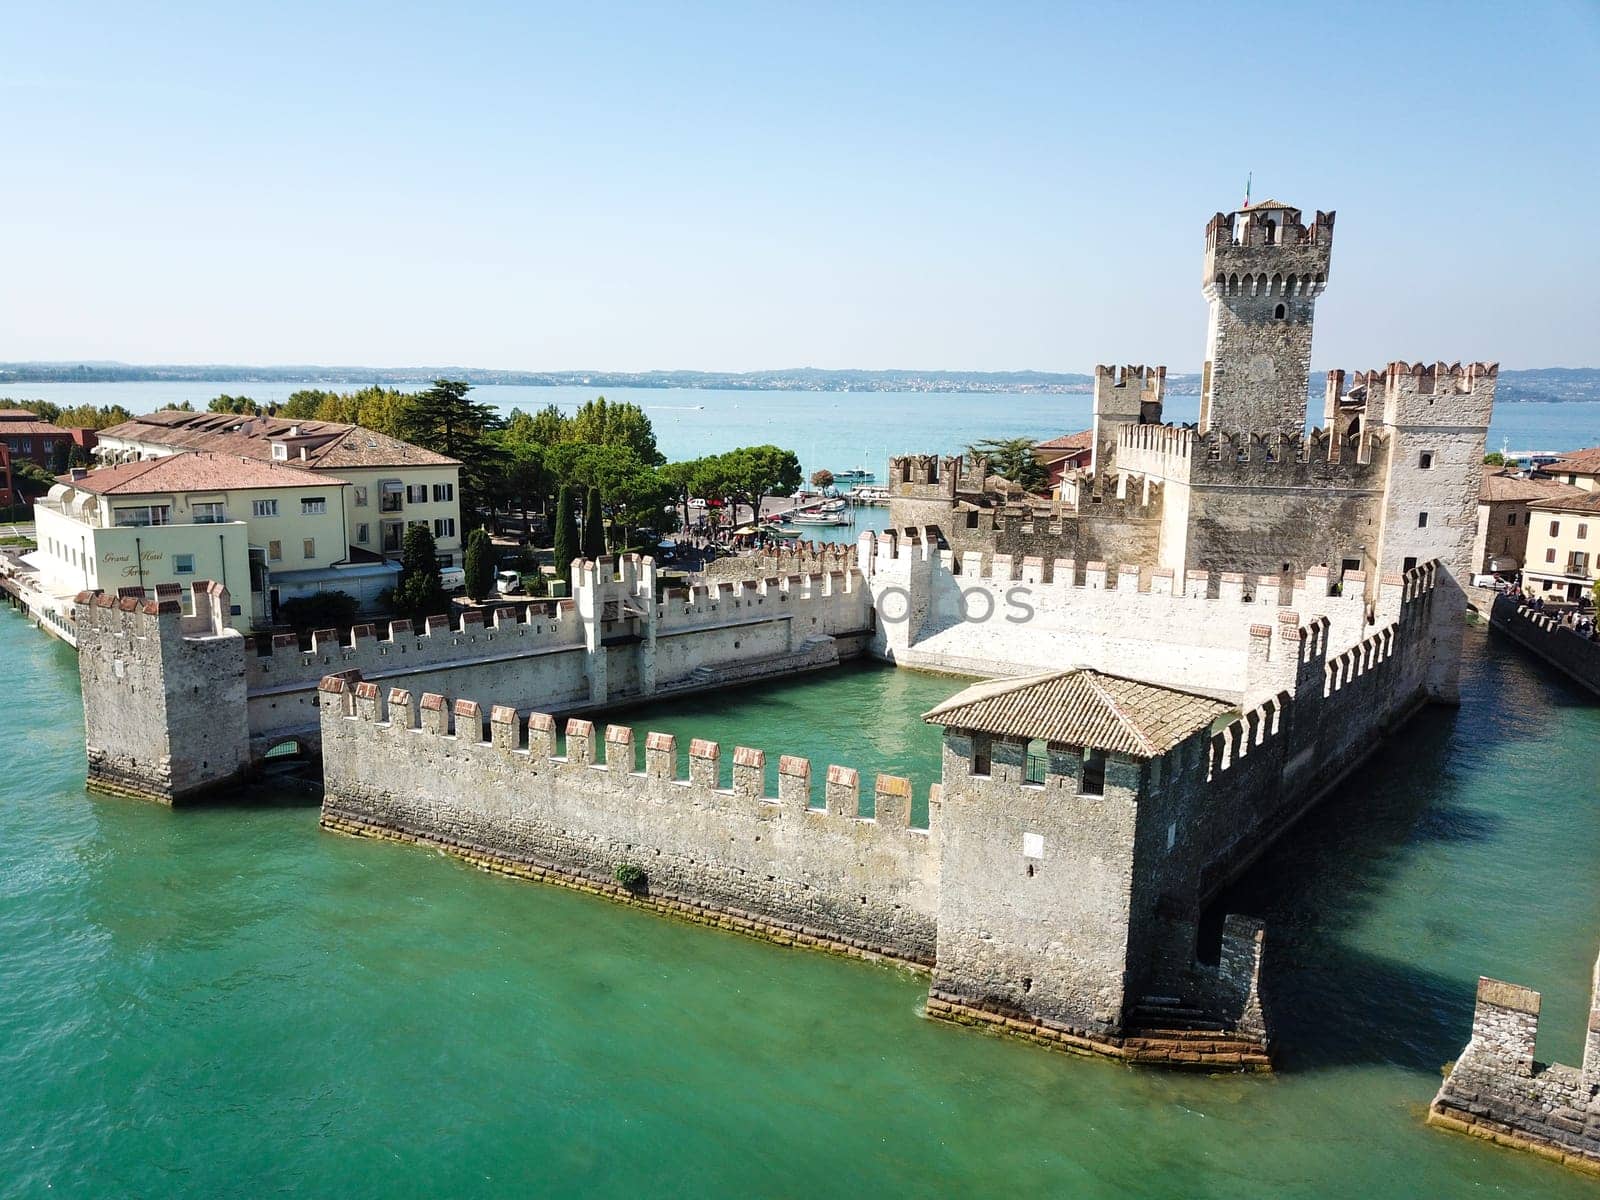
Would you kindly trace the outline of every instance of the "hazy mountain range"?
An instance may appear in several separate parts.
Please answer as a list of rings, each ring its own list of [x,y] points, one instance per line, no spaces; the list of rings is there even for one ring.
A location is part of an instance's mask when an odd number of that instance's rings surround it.
[[[754,372],[670,371],[525,371],[446,366],[393,368],[309,365],[245,366],[230,364],[176,365],[137,365],[114,362],[0,362],[0,385],[33,382],[215,381],[242,384],[300,382],[327,388],[347,388],[370,385],[413,386],[442,376],[478,384],[612,388],[658,388],[855,392],[1084,393],[1092,392],[1092,375],[1035,371],[993,372],[795,368]],[[1600,402],[1600,368],[1550,368],[1501,371],[1497,400],[1507,403]],[[1197,394],[1199,374],[1168,374],[1170,394]],[[1312,394],[1321,395],[1322,375],[1313,375]]]

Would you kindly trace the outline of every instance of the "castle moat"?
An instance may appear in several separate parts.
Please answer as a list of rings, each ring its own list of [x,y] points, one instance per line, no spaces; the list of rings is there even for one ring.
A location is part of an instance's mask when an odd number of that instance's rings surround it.
[[[1545,993],[1539,1058],[1578,1061],[1587,1009],[1600,822],[1592,797],[1600,707],[1479,625],[1468,632],[1460,709],[1426,709],[1225,895],[1220,908],[1264,917],[1271,931],[1264,988],[1275,1017],[1277,1075],[1207,1078],[1138,1071],[950,1028],[920,1017],[927,980],[909,971],[776,948],[553,889],[483,875],[440,853],[319,833],[315,795],[265,790],[182,811],[84,793],[80,696],[73,654],[0,611],[0,670],[11,683],[3,722],[14,747],[0,782],[0,1112],[0,1197],[101,1194],[207,1196],[283,1190],[305,1195],[816,1194],[1162,1196],[1585,1196],[1594,1184],[1531,1158],[1424,1128],[1422,1114],[1468,1031],[1478,974],[1519,980]],[[919,717],[965,681],[855,663],[832,671],[630,710],[616,717],[636,727],[754,747],[858,768],[910,775],[919,802],[933,780],[940,734]]]

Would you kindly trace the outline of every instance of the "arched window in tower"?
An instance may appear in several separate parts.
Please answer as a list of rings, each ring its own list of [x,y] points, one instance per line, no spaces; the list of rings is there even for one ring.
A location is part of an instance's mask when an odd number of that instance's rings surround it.
[[[1286,280],[1286,285],[1284,294],[1288,296],[1293,296],[1297,295],[1297,276],[1291,273]]]
[[[1265,241],[1267,245],[1272,245],[1276,244],[1278,228],[1275,219],[1269,217],[1265,221],[1263,226],[1265,233]]]
[[[1236,273],[1229,276],[1228,285],[1228,293],[1231,295],[1239,295],[1239,277]]]
[[[1274,274],[1271,280],[1268,292],[1269,295],[1284,295],[1283,278],[1281,274]]]
[[[1287,307],[1284,303],[1280,303],[1275,306],[1274,315],[1274,319],[1282,321],[1287,319]]]

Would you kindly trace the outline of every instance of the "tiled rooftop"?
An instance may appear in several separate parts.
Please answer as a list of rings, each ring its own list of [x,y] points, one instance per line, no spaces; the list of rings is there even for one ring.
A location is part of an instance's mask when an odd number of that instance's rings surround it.
[[[1500,503],[1504,502],[1546,500],[1579,493],[1579,489],[1553,479],[1539,478],[1521,478],[1501,473],[1489,473],[1484,475],[1480,489],[1480,503]]]
[[[1144,683],[1084,668],[1013,679],[992,680],[973,685],[926,713],[923,719],[931,723],[1018,738],[1032,738],[1146,758],[1160,756],[1231,709],[1230,705],[1211,698]]]
[[[177,454],[90,471],[75,479],[71,473],[57,477],[58,482],[82,491],[103,495],[137,495],[236,489],[302,488],[342,484],[346,481],[321,473],[311,478],[304,471],[252,458],[199,451]]]
[[[206,450],[272,461],[272,442],[285,441],[291,455],[287,465],[327,470],[361,467],[456,466],[458,461],[364,427],[341,423],[215,413],[191,413],[172,410],[141,415],[102,431],[101,438],[117,438],[192,450]],[[298,457],[303,446],[305,458]]]

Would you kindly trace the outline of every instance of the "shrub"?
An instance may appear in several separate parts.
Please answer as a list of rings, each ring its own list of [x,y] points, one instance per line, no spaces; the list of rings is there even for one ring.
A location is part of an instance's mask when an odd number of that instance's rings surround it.
[[[356,598],[342,591],[332,590],[283,600],[278,607],[278,617],[297,630],[311,630],[347,627],[352,624],[359,608]]]
[[[644,869],[636,865],[624,862],[618,865],[614,874],[616,881],[626,890],[634,895],[642,894],[646,891],[648,884],[648,877]]]

